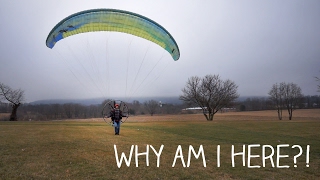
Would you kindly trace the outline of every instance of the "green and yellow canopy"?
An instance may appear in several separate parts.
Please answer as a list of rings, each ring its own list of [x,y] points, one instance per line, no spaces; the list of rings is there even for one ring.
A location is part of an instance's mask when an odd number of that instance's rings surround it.
[[[76,34],[89,32],[100,31],[113,31],[126,33],[134,35],[148,40],[153,42],[157,44],[169,52],[174,60],[178,60],[180,56],[180,52],[177,44],[174,39],[167,30],[157,23],[146,17],[130,12],[121,10],[109,9],[93,9],[76,13],[67,17],[61,21],[52,29],[47,38],[46,43],[47,47],[53,48],[56,43],[60,40],[65,38]]]

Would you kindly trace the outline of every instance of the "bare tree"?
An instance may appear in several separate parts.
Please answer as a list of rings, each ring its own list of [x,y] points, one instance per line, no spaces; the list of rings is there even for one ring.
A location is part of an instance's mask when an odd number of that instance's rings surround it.
[[[292,83],[288,83],[282,82],[278,87],[278,84],[274,84],[269,92],[270,98],[273,102],[274,103],[278,113],[279,120],[283,119],[282,118],[282,108],[286,108],[289,114],[289,120],[291,120],[293,111],[294,110],[299,106],[302,100],[303,96],[301,92],[301,88],[296,84]]]
[[[131,105],[130,110],[130,114],[134,115],[137,114],[138,114],[138,111],[141,115],[141,106],[140,108],[141,105],[139,101],[138,100],[134,100]]]
[[[284,103],[284,93],[285,83],[280,83],[280,85],[276,84],[274,84],[269,92],[270,98],[271,100],[274,104],[277,110],[279,120],[282,120],[282,111]]]
[[[73,119],[71,118],[75,117],[75,108],[74,104],[70,103],[66,103],[68,104],[63,104],[63,108],[66,116],[68,119]]]
[[[320,81],[320,78],[319,77],[315,77],[316,79],[316,81]],[[320,92],[320,84],[316,86],[318,86],[318,92]]]
[[[212,121],[214,114],[218,112],[222,108],[230,106],[239,96],[237,93],[238,86],[232,81],[228,79],[224,81],[220,79],[220,75],[207,75],[203,78],[195,76],[189,78],[184,89],[182,89],[183,95],[180,96],[180,99],[187,103],[195,104],[201,107],[204,115],[206,119]]]
[[[10,121],[17,121],[17,110],[18,108],[24,100],[24,91],[20,89],[14,90],[8,86],[3,84],[4,83],[0,83],[0,100],[6,100],[10,103],[12,107],[12,111],[10,117]]]
[[[146,101],[144,104],[146,109],[150,114],[152,116],[154,115],[159,106],[158,102],[154,100],[148,100],[150,101]]]
[[[293,110],[295,110],[300,104],[302,100],[303,96],[301,92],[301,88],[296,84],[292,83],[287,83],[289,84],[285,84],[284,95],[284,102],[289,114],[289,120],[292,120],[292,116]]]

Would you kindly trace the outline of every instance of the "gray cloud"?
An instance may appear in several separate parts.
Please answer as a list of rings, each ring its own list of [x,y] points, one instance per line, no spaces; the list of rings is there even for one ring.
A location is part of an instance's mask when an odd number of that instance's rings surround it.
[[[188,78],[195,75],[202,76],[209,74],[220,74],[223,79],[231,79],[239,85],[239,92],[241,96],[256,95],[266,96],[273,83],[284,81],[297,83],[301,88],[304,94],[309,95],[317,94],[317,83],[313,76],[320,76],[320,38],[319,34],[320,24],[320,2],[316,0],[301,1],[297,0],[272,1],[268,0],[262,1],[199,1],[195,2],[177,1],[170,2],[156,1],[137,1],[130,3],[123,1],[89,1],[80,3],[74,0],[66,1],[34,1],[11,1],[3,2],[0,8],[0,12],[2,43],[0,43],[0,81],[14,88],[21,88],[25,90],[27,101],[31,101],[43,99],[80,98],[123,96],[128,98],[136,96],[175,96],[179,95]],[[65,17],[76,12],[95,8],[110,8],[127,10],[146,16],[162,25],[173,35],[179,46],[181,53],[181,57],[178,61],[174,62],[169,54],[158,46],[142,39],[119,33],[102,33],[77,35],[61,41],[52,50],[46,47],[45,40],[49,32],[55,24]]]

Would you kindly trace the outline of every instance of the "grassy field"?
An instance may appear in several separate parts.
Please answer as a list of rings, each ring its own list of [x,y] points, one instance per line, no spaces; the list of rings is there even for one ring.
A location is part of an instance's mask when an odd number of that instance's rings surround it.
[[[0,122],[0,179],[320,179],[320,109],[315,110],[296,110],[293,115],[293,120],[289,121],[286,116],[282,121],[277,120],[277,115],[275,111],[240,112],[218,113],[212,122],[206,121],[203,116],[198,114],[161,116],[139,116],[131,117],[122,125],[120,135],[115,137],[113,128],[99,119],[63,121],[52,121],[42,122],[38,121],[26,122]],[[116,145],[118,153],[124,152],[128,158],[131,145],[137,145],[139,153],[145,152],[148,145],[152,146],[157,152],[163,144],[163,150],[160,157],[160,166],[157,168],[157,157],[151,148],[149,148],[149,166],[146,165],[146,156],[142,155],[138,157],[138,167],[136,167],[135,154],[134,150],[129,168],[123,161],[121,168],[118,168],[115,156],[114,144]],[[204,167],[202,156],[197,159],[192,153],[189,167],[183,167],[181,155],[175,156],[178,145],[181,145],[184,162],[187,166],[189,145],[191,145],[197,154],[201,144],[204,150],[206,167]],[[262,145],[271,145],[274,150],[273,160],[275,168],[271,162],[268,158],[264,168],[262,162]],[[231,150],[233,144],[236,152],[240,152],[245,144],[245,166],[242,166],[242,156],[235,156],[235,167],[232,167]],[[249,160],[251,165],[262,166],[258,168],[248,168],[248,145],[259,144],[261,146],[252,148],[251,154],[260,157],[253,157]],[[280,147],[280,167],[288,164],[289,168],[277,168],[277,145],[289,144],[289,147]],[[300,145],[304,151],[297,159],[297,166],[295,169],[293,159],[299,152],[299,148],[292,148],[293,145]],[[306,145],[310,145],[309,167],[306,167]],[[220,144],[220,167],[217,167],[217,148]],[[272,153],[270,147],[265,150],[267,155]],[[177,160],[172,168],[174,159]]]

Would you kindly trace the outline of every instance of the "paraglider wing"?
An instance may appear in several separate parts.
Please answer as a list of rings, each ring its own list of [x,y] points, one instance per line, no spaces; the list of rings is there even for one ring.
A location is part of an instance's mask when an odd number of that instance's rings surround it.
[[[174,39],[167,30],[157,23],[148,18],[135,13],[130,12],[121,10],[111,9],[94,9],[76,13],[67,17],[61,21],[52,29],[47,38],[46,43],[47,47],[53,48],[56,43],[60,40],[73,35],[81,33],[99,31],[113,31],[126,33],[134,35],[148,40],[153,42],[157,44],[169,52],[174,60],[178,60],[180,56],[180,52],[177,44]]]

